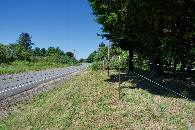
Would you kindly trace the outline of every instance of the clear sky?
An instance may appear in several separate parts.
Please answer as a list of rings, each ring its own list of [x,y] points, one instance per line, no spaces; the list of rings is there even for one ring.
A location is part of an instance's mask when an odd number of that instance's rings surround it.
[[[87,58],[89,54],[98,49],[99,43],[103,42],[107,45],[107,41],[97,36],[97,33],[101,33],[101,25],[100,25],[92,20],[94,17],[92,14],[92,10],[86,0],[0,0],[0,43],[7,45],[10,43],[15,43],[19,36],[22,32],[29,33],[32,37],[32,42],[34,42],[33,48],[37,47],[42,48],[54,47],[58,47],[65,52],[76,50],[76,55],[77,59],[83,58]]]

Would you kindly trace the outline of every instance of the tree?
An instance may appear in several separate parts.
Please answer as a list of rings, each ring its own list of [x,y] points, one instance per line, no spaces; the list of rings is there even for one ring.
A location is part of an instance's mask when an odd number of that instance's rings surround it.
[[[40,53],[40,48],[38,47],[36,47],[33,52],[34,56],[40,56],[41,52]]]
[[[99,44],[99,49],[106,46],[105,45],[103,42]]]
[[[89,63],[92,63],[94,60],[94,58],[97,52],[95,51],[89,55],[87,59],[88,64]]]
[[[172,53],[178,56],[178,52],[176,50],[180,48],[182,42],[183,41],[190,41],[186,43],[188,44],[193,43],[194,35],[194,26],[193,22],[195,17],[194,16],[194,0],[189,0],[185,1],[183,0],[179,1],[175,0],[171,1],[163,1],[131,0],[104,0],[106,1],[98,0],[88,0],[93,10],[93,14],[98,18],[95,19],[98,23],[103,25],[102,31],[109,34],[104,36],[116,43],[124,50],[124,47],[133,48],[133,50],[144,55],[146,57],[150,54],[150,75],[163,75],[163,59],[170,53],[168,47],[170,41],[175,41],[173,49]],[[191,46],[185,48],[181,47],[186,52]]]
[[[31,50],[32,46],[33,45],[35,44],[31,42],[31,38],[33,38],[27,33],[23,33],[23,31],[20,35],[19,39],[17,41],[18,44],[22,46],[27,50]]]
[[[56,51],[54,47],[49,47],[47,51],[46,52],[46,56],[50,56],[54,55]]]
[[[21,44],[13,43],[11,45],[10,43],[8,47],[9,51],[8,49],[10,55],[10,59],[11,57],[13,63],[14,60],[25,61],[23,60],[27,61],[30,61],[31,50],[26,50],[26,48],[25,47],[20,45]]]
[[[7,51],[8,49],[6,48],[8,47],[0,43],[0,63],[6,63],[8,59],[8,55]]]
[[[108,57],[108,47],[106,46],[107,47],[103,47],[99,48],[99,49],[94,57],[93,56],[94,61],[102,61]]]
[[[46,53],[46,49],[44,48],[43,47],[40,51],[40,56],[44,56]]]
[[[55,53],[59,55],[64,55],[64,52],[63,51],[59,49],[59,48],[58,46],[55,50]]]
[[[84,63],[85,61],[82,57],[79,61],[79,63]]]
[[[102,27],[103,32],[107,32],[110,34],[103,35],[103,37],[107,37],[107,39],[110,39],[120,47],[125,50],[129,50],[129,70],[133,70],[133,45],[134,41],[132,33],[130,30],[131,26],[129,25],[132,25],[128,23],[128,16],[126,12],[125,11],[125,5],[127,5],[127,1],[120,1],[122,0],[115,1],[109,0],[105,1],[93,0],[89,0],[91,6],[93,10],[93,14],[98,18],[96,20],[98,23],[103,25],[103,29]]]
[[[73,57],[75,55],[71,52],[66,52],[66,55],[70,57]]]

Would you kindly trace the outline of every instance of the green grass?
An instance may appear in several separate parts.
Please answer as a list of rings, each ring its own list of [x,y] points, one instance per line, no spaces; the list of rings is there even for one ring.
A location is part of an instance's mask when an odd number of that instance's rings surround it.
[[[156,93],[152,93],[147,89],[141,88],[139,84],[140,80],[135,80],[135,78],[140,79],[133,74],[128,75],[124,74],[121,75],[122,79],[121,90],[122,97],[119,101],[118,94],[118,80],[115,76],[116,72],[111,72],[112,77],[108,77],[106,72],[96,71],[86,71],[67,81],[61,86],[47,93],[40,94],[36,99],[23,105],[14,108],[17,113],[9,116],[0,121],[0,129],[126,129],[124,128],[131,129],[189,129],[188,124],[191,128],[195,128],[193,125],[195,124],[193,112],[195,111],[194,103],[182,98],[177,98],[173,96],[163,96]],[[156,87],[151,84],[145,84],[151,87]],[[133,84],[137,82],[137,85]]]
[[[195,101],[195,83],[195,72],[193,71],[190,72],[186,71],[165,71],[164,76],[160,77],[148,77],[148,71],[143,71],[144,70],[140,71],[135,71],[138,73],[162,85],[163,85],[169,89],[170,89],[179,93]],[[157,86],[156,85],[155,90],[159,89],[158,90],[158,93],[160,93],[162,95],[169,96],[167,95],[171,93],[166,91],[165,91]],[[139,78],[143,80],[138,80],[142,82],[138,82],[141,84],[148,84],[148,85],[145,86],[149,86],[149,82],[145,80],[142,79],[144,78]],[[137,79],[136,77],[135,79]],[[162,90],[164,91],[161,91]]]
[[[35,63],[24,61],[20,62],[16,61],[18,62],[14,62],[9,64],[0,64],[0,75],[5,74],[21,73],[22,72],[34,71],[43,70],[55,68],[67,67],[70,65],[58,63],[48,62],[39,62]]]

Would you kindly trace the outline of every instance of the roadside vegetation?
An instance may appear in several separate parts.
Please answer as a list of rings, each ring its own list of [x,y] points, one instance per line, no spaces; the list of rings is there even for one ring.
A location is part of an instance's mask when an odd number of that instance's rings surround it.
[[[32,49],[32,45],[34,45],[35,44],[31,42],[31,38],[33,38],[27,33],[22,33],[17,41],[17,43],[14,43],[7,45],[0,44],[0,75],[3,74],[9,74],[22,72],[39,70],[55,68],[71,66],[72,65],[77,65],[80,63],[74,58],[74,54],[72,52],[68,52],[64,53],[59,47],[53,48],[55,47],[49,47],[48,49],[35,47],[35,49]],[[80,61],[83,62],[83,61],[84,60]]]
[[[195,20],[194,13],[194,1],[170,1],[165,3],[164,1],[149,1],[144,0],[130,1],[117,1],[109,0],[105,1],[93,0],[88,0],[97,22],[103,26],[101,29],[104,33],[99,35],[112,41],[111,45],[109,66],[110,72],[109,78],[106,71],[102,71],[104,66],[108,70],[108,46],[100,42],[98,50],[91,53],[87,59],[87,63],[92,63],[90,68],[82,73],[68,80],[62,85],[49,92],[42,93],[33,100],[19,106],[9,108],[15,110],[15,114],[11,114],[0,121],[0,129],[99,129],[195,129],[195,120],[194,116],[195,106],[193,101],[195,101],[194,91],[195,83],[195,75],[194,70],[195,62],[194,26],[193,21]],[[58,48],[49,47],[48,50],[39,48],[31,49],[31,37],[27,34],[22,33],[16,44],[11,44],[7,46],[0,44],[1,73],[10,73],[21,72],[14,67],[20,68],[25,71],[37,66],[38,67],[33,69],[44,69],[44,67],[60,67],[64,65],[74,65],[79,63],[70,52],[65,53]],[[121,97],[120,101],[118,88],[119,82],[118,71],[118,57],[121,57]],[[158,84],[164,85],[160,87]],[[11,72],[12,68],[15,71]],[[10,70],[8,69],[10,64]]]
[[[108,0],[104,1],[96,0],[88,0],[93,12],[93,14],[95,17],[94,21],[101,25],[102,34],[98,34],[104,38],[105,38],[125,51],[129,51],[129,70],[132,71],[133,69],[133,65],[142,64],[148,65],[149,75],[154,76],[161,76],[164,74],[165,66],[170,68],[165,69],[180,70],[186,70],[191,71],[195,66],[195,46],[194,42],[195,36],[195,25],[193,24],[195,19],[194,10],[195,2],[192,0],[185,1],[183,0],[175,0],[167,2],[163,1],[158,1],[138,0],[134,1],[132,0],[118,1]],[[136,64],[134,61],[136,56],[139,60]]]
[[[3,74],[12,74],[31,71],[36,71],[49,69],[56,68],[68,67],[69,66],[68,64],[64,64],[51,62],[44,62],[32,63],[27,61],[23,62],[25,61],[16,61],[18,62],[14,62],[7,64],[1,64],[0,67],[0,75]]]
[[[177,97],[171,94],[167,95],[162,95],[158,93],[162,91],[156,85],[149,82],[143,84],[143,81],[136,75],[132,73],[128,74],[124,73],[121,74],[121,93],[122,97],[119,101],[118,90],[118,82],[117,71],[111,71],[110,77],[107,76],[107,72],[99,71],[92,71],[88,70],[66,81],[64,84],[49,92],[40,94],[33,100],[24,104],[24,105],[13,107],[16,113],[4,118],[5,119],[0,120],[0,129],[77,129],[124,129],[126,128],[133,129],[187,129],[194,128],[194,118],[193,111],[195,111],[194,107],[194,103],[183,98]],[[152,93],[153,91],[157,93]]]

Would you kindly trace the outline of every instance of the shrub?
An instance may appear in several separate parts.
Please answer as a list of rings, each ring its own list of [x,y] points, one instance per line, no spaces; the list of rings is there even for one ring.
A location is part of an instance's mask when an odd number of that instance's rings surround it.
[[[99,62],[93,62],[90,67],[90,70],[96,71],[101,69],[102,67],[102,61],[97,61]]]

